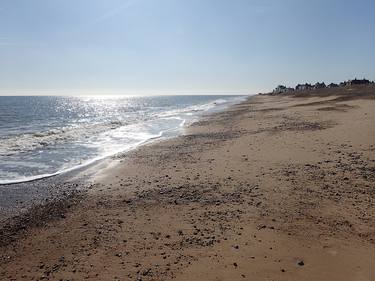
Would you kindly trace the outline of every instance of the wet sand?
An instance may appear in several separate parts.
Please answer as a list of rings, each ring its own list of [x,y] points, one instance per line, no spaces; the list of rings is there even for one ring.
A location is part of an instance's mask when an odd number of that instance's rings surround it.
[[[256,96],[221,113],[212,115],[189,127],[184,136],[140,147],[137,151],[113,157],[108,163],[90,167],[84,174],[96,176],[85,179],[87,187],[71,193],[63,200],[47,203],[10,222],[1,233],[0,280],[281,280],[375,280],[375,86],[357,86],[350,88],[330,89],[293,95],[275,96]]]

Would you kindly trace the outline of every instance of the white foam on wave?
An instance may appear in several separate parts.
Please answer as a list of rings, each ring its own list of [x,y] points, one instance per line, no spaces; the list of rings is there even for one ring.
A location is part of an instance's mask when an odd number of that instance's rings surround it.
[[[66,127],[59,129],[53,129],[42,132],[30,133],[15,135],[0,139],[0,156],[9,156],[24,152],[31,151],[40,148],[64,142],[73,141],[79,138],[81,139],[88,138],[96,134],[115,129],[124,125],[123,123],[114,121],[100,124],[94,124],[86,123],[75,126]]]
[[[175,109],[164,112],[159,114],[160,117],[167,117],[172,116],[181,115],[185,114],[190,116],[197,113],[207,111],[213,108],[218,105],[223,104],[228,102],[227,100],[223,99],[217,99],[217,100],[206,103],[196,105],[192,105],[181,109]]]
[[[127,148],[123,148],[118,150],[113,150],[109,153],[105,154],[99,156],[86,161],[80,164],[76,165],[72,167],[66,168],[61,169],[56,172],[52,173],[48,173],[32,176],[22,176],[18,174],[12,173],[18,178],[9,180],[0,180],[0,185],[6,185],[33,181],[51,177],[76,170],[87,166],[111,156],[118,154],[116,153],[121,153],[129,151],[145,143],[158,138],[162,136],[162,132],[158,135],[150,136],[149,138],[138,142],[131,145]]]
[[[38,175],[32,176],[23,176],[16,173],[8,174],[8,176],[17,177],[14,179],[4,180],[0,180],[0,185],[6,185],[20,183],[25,182],[29,182],[45,178],[53,177],[58,175],[76,170],[92,164],[96,162],[115,155],[119,153],[123,153],[135,149],[141,145],[145,144],[160,138],[166,133],[172,130],[174,130],[177,128],[172,128],[164,129],[160,131],[156,134],[152,134],[145,132],[138,132],[134,131],[136,126],[129,126],[127,129],[127,138],[134,140],[134,142],[125,146],[122,144],[112,146],[108,146],[103,147],[101,154],[98,156],[79,164],[77,164],[71,167],[63,168],[55,172],[51,173],[46,173]],[[178,117],[170,119],[175,119],[180,121],[177,127],[182,127],[185,120]],[[103,144],[99,142],[97,145]],[[159,120],[165,119],[164,117]]]

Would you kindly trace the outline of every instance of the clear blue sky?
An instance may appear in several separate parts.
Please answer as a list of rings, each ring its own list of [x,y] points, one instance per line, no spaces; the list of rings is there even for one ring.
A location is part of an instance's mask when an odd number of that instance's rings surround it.
[[[375,79],[375,0],[169,0],[0,0],[0,93],[4,94],[36,92],[61,93],[90,92],[163,94],[169,93],[248,93],[269,90],[279,83],[294,85],[299,82],[338,81],[355,77]]]

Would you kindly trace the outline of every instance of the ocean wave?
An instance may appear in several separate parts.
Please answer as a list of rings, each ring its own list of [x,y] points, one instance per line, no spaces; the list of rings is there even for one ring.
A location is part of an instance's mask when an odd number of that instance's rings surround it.
[[[183,115],[192,115],[201,112],[207,111],[214,108],[218,105],[228,103],[228,99],[216,99],[218,100],[211,101],[207,103],[200,104],[188,106],[184,108],[175,109],[169,110],[159,114],[160,117],[167,117]]]
[[[120,128],[130,124],[123,121],[114,120],[100,123],[92,123],[86,122],[60,128],[56,128],[45,131],[30,133],[19,134],[0,138],[0,156],[10,156],[39,149],[48,149],[48,147],[67,142],[72,142],[82,140],[88,140],[92,137],[102,133]],[[150,113],[147,117],[145,116],[143,121],[149,121],[166,118],[180,118],[185,124],[186,120],[181,116],[191,116],[201,112],[207,111],[220,105],[228,103],[228,99],[221,98],[207,103],[189,106],[182,108],[167,110],[163,112],[158,112]]]
[[[164,134],[163,130],[159,134],[153,135],[148,134],[147,137],[144,133],[143,135],[143,139],[139,137],[142,134],[138,134],[139,140],[137,142],[130,144],[126,147],[116,148],[118,149],[113,149],[95,157],[71,166],[62,167],[54,172],[35,175],[29,176],[25,176],[18,173],[12,172],[7,172],[8,179],[0,179],[0,185],[6,185],[33,181],[51,177],[76,170],[84,167],[88,166],[108,157],[134,149],[143,144],[150,142],[159,138]]]
[[[113,130],[126,125],[125,123],[118,121],[111,121],[106,123],[90,124],[86,123],[57,129],[57,128],[41,132],[29,133],[0,138],[0,156],[11,156],[23,152],[31,151],[40,148],[47,148],[48,146],[55,145],[60,143],[69,142],[80,139],[87,139],[94,135],[110,130]]]

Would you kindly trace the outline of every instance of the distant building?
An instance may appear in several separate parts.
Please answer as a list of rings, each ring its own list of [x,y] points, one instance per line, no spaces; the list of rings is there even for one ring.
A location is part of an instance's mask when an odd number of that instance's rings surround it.
[[[328,86],[328,88],[334,88],[339,87],[339,85],[334,83],[330,83]]]
[[[295,89],[296,90],[298,91],[309,90],[313,89],[313,86],[310,84],[306,83],[304,84],[298,84]]]
[[[364,85],[372,83],[369,80],[365,79],[358,79],[354,78],[356,79],[346,81],[341,83],[340,82],[340,86],[344,86],[359,85]]]
[[[370,81],[366,79],[353,79],[355,80],[351,80],[347,81],[349,82],[349,85],[359,85],[370,84]]]
[[[326,84],[324,82],[320,83],[319,82],[314,85],[314,89],[321,89],[326,88]]]
[[[279,94],[284,93],[290,91],[294,91],[294,89],[289,87],[287,87],[283,85],[281,85],[277,86],[273,91],[273,94]]]
[[[286,91],[286,86],[282,85],[280,85],[276,87],[273,91],[274,94],[277,94],[282,93]]]

